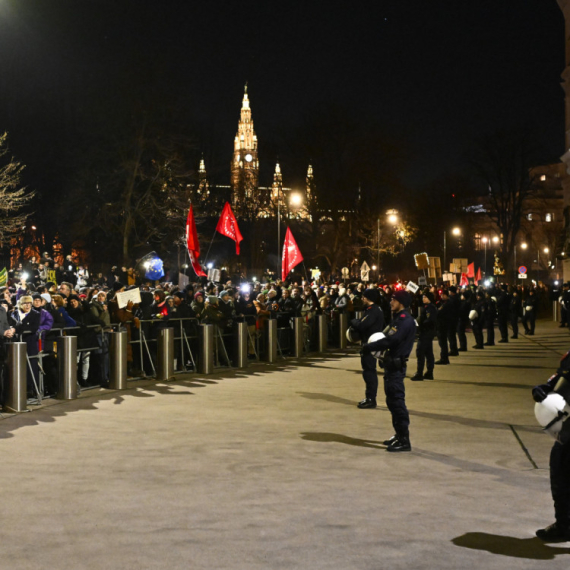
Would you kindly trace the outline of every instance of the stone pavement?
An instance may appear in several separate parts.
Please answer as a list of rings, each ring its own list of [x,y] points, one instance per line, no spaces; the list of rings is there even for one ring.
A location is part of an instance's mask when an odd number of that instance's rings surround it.
[[[570,544],[543,545],[533,532],[554,520],[548,480],[549,437],[541,432],[534,418],[530,387],[547,379],[570,344],[570,332],[549,321],[539,321],[536,335],[455,357],[450,366],[436,367],[436,381],[406,382],[413,453],[387,454],[380,442],[393,434],[387,409],[358,410],[354,404],[364,395],[358,356],[330,352],[327,357],[285,361],[277,366],[253,365],[248,372],[229,371],[214,376],[184,375],[169,383],[137,382],[126,392],[90,391],[75,402],[47,401],[44,407],[0,421],[0,478],[3,483],[1,560],[3,568],[19,569],[338,569],[567,569],[570,564]],[[410,362],[408,377],[416,371],[414,360]]]

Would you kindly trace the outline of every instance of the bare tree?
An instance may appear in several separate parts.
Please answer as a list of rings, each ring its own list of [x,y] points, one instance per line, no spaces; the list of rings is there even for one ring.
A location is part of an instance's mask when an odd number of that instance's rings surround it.
[[[487,200],[487,213],[501,231],[501,254],[506,268],[511,270],[513,261],[513,254],[518,234],[521,228],[525,202],[534,192],[536,180],[530,169],[534,164],[537,149],[532,136],[528,132],[506,131],[483,138],[475,148],[471,162],[479,179],[484,183],[488,191]]]
[[[7,133],[3,133],[0,137],[0,243],[5,243],[16,231],[20,230],[25,223],[30,213],[22,211],[30,201],[36,192],[26,190],[26,188],[20,186],[22,172],[25,167],[11,156],[9,150],[7,143]]]

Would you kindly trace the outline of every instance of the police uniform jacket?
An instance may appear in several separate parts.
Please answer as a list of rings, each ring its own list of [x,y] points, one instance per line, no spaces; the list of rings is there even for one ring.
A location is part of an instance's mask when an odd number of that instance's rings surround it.
[[[535,314],[536,314],[537,305],[538,301],[536,294],[530,295],[530,294],[525,298],[524,302],[525,312],[527,313],[531,312]],[[528,310],[527,307],[531,307],[531,311]]]
[[[418,318],[418,327],[419,337],[422,339],[433,339],[436,332],[436,324],[437,308],[431,303],[426,304],[420,310],[420,314]]]
[[[510,301],[510,314],[511,318],[518,317],[522,316],[522,301],[518,293],[516,296],[512,294]]]
[[[416,325],[415,321],[407,309],[405,309],[396,313],[390,324],[385,338],[371,343],[367,345],[367,349],[373,352],[375,351],[389,349],[391,358],[394,359],[407,359],[411,353],[415,339],[416,333]]]
[[[478,315],[476,319],[472,320],[472,323],[478,325],[482,326],[486,322],[487,304],[484,299],[478,299],[473,307],[477,314]]]
[[[500,317],[507,316],[509,312],[510,302],[511,300],[510,296],[506,291],[502,291],[497,299],[497,312]]]
[[[351,326],[358,331],[363,341],[368,339],[372,334],[384,331],[384,317],[382,309],[377,304],[371,304],[364,311],[364,315],[362,319],[353,319],[351,322]]]
[[[438,331],[443,332],[447,331],[451,325],[452,319],[452,314],[453,308],[449,301],[450,300],[444,301],[443,300],[438,303],[437,311],[437,315],[436,322]]]

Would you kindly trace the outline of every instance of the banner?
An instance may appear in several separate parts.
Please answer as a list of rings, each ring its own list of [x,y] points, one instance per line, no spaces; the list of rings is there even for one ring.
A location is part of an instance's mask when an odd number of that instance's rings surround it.
[[[200,249],[199,244],[193,211],[192,205],[190,205],[186,226],[186,242],[190,260],[193,268],[197,276],[206,276],[206,274],[201,267],[198,261],[200,253]]]
[[[472,263],[468,265],[467,270],[467,274],[466,274],[469,279],[469,277],[474,278],[475,276],[475,271],[474,262],[472,262]]]
[[[283,249],[282,264],[282,280],[284,281],[292,269],[297,265],[303,261],[303,258],[291,231],[290,228],[287,228]]]
[[[216,227],[216,231],[229,238],[235,241],[236,245],[236,254],[240,255],[240,243],[243,239],[238,227],[237,221],[228,202],[226,202],[222,211],[220,219]]]
[[[2,268],[4,269],[0,270],[0,287],[3,287],[7,285],[8,274],[6,268]]]

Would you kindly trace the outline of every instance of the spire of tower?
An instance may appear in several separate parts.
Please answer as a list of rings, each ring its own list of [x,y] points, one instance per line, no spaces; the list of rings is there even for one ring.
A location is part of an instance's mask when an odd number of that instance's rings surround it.
[[[202,154],[199,167],[199,173],[205,175],[206,173],[204,157],[203,152]]]

